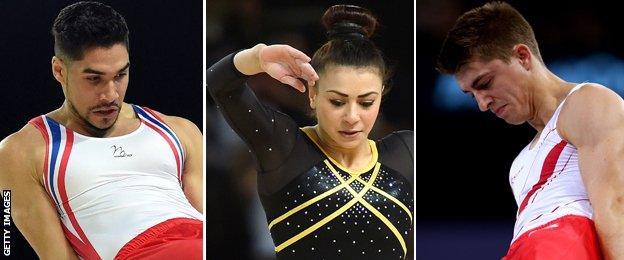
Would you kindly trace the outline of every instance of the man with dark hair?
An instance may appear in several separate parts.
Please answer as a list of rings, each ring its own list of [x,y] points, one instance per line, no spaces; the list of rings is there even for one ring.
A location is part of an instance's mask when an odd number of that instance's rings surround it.
[[[475,99],[481,111],[491,111],[509,124],[518,125],[528,122],[537,132],[534,140],[523,149],[513,162],[510,172],[510,182],[516,201],[519,205],[513,238],[506,259],[600,259],[604,256],[608,259],[624,259],[624,102],[621,97],[606,87],[593,83],[571,83],[563,80],[549,70],[542,61],[532,28],[517,10],[505,3],[491,2],[462,14],[449,32],[438,57],[438,71],[454,74],[462,91]]]
[[[151,109],[123,102],[128,83],[130,70],[128,29],[123,17],[109,6],[94,2],[79,2],[66,7],[59,14],[52,29],[55,42],[55,55],[52,59],[52,74],[61,85],[65,98],[60,108],[33,119],[20,130],[0,142],[0,183],[13,191],[13,220],[39,256],[46,259],[113,259],[142,258],[168,259],[175,256],[184,259],[202,259],[203,202],[202,197],[202,136],[197,127],[186,119],[164,115]]]

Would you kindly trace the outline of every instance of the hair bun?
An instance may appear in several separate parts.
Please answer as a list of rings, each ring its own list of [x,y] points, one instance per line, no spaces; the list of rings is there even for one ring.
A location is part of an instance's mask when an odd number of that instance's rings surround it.
[[[351,38],[356,37],[369,38],[373,35],[377,28],[378,24],[377,20],[369,10],[358,6],[350,5],[335,5],[329,8],[328,8],[322,18],[322,22],[327,32],[328,39],[341,38]]]

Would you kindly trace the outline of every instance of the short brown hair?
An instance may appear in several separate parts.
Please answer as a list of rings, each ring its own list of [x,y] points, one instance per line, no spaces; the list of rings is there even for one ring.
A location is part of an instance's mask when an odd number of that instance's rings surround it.
[[[520,43],[527,45],[538,60],[543,63],[534,33],[530,25],[518,11],[509,4],[502,2],[489,2],[482,6],[471,10],[461,15],[447,35],[439,54],[436,67],[441,73],[455,74],[459,68],[471,59],[477,57],[487,60],[500,59],[509,62],[513,46]]]

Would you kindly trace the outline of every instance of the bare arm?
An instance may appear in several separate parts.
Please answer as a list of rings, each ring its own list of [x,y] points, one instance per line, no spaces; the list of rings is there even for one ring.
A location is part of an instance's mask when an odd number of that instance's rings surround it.
[[[43,161],[44,149],[36,150],[33,145],[35,141],[43,145],[43,139],[32,126],[27,126],[18,132],[8,137],[0,143],[0,181],[1,189],[10,189],[12,202],[12,218],[18,228],[41,259],[79,259],[69,243],[65,238],[57,212],[41,183],[40,175],[43,168]]]
[[[594,211],[594,221],[600,240],[604,256],[608,259],[624,259],[624,101],[615,93],[599,86],[585,86],[569,97],[561,113],[558,126],[560,134],[578,149],[581,174],[591,203]]]
[[[167,116],[160,113],[156,112],[169,126],[171,126],[180,139],[184,148],[185,156],[185,161],[182,175],[183,189],[186,196],[192,206],[200,212],[203,213],[203,142],[202,134],[196,125],[187,119],[171,116]]]

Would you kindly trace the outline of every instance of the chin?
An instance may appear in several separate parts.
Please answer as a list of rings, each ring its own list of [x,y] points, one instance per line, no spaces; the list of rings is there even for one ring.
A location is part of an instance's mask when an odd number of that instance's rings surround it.
[[[337,142],[337,143],[341,148],[346,149],[354,149],[361,145],[364,141],[365,140],[359,139],[355,140],[345,141]]]
[[[116,120],[112,120],[109,122],[96,122],[88,121],[91,126],[92,127],[98,130],[103,131],[110,130],[108,129],[112,128]]]
[[[505,119],[505,122],[511,125],[521,125],[525,123],[526,121],[526,120],[510,119]]]

